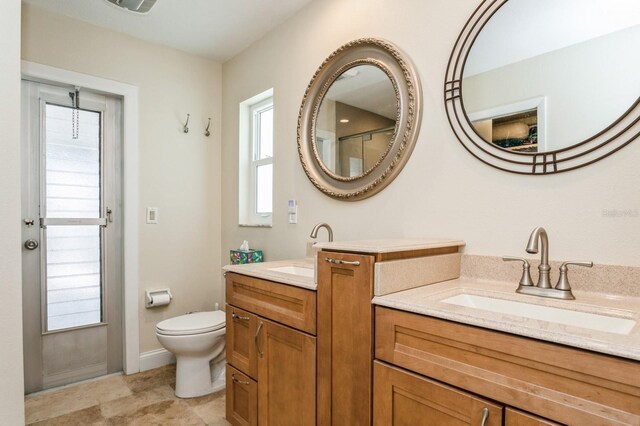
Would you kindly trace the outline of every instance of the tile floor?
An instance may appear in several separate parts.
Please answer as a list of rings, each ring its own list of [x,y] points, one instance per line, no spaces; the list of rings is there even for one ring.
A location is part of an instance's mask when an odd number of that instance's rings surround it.
[[[26,425],[67,426],[151,426],[155,425],[170,426],[225,426],[230,424],[225,420],[225,398],[224,391],[202,397],[187,399],[176,398],[174,394],[175,378],[175,364],[128,376],[114,376],[25,397]]]

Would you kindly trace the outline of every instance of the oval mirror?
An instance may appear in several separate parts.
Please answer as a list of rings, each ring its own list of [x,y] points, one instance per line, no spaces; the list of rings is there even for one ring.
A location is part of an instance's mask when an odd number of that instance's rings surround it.
[[[343,46],[330,55],[319,68],[308,86],[300,110],[298,125],[298,149],[302,165],[311,182],[324,193],[334,198],[353,201],[366,198],[378,192],[391,182],[407,161],[417,138],[421,99],[420,86],[415,72],[407,59],[390,43],[375,39],[359,39]]]
[[[452,53],[447,72],[445,99],[449,120],[456,135],[467,150],[484,162],[499,169],[522,174],[545,174],[563,172],[590,164],[611,154],[637,138],[640,133],[639,118],[640,80],[637,76],[640,65],[640,3],[636,0],[498,0],[494,2],[483,2],[466,25]]]

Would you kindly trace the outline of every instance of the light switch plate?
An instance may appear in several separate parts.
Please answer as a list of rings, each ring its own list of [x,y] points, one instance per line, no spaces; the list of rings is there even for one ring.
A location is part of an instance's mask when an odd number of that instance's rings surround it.
[[[158,224],[158,208],[156,207],[147,207],[146,210],[146,223],[149,224]]]

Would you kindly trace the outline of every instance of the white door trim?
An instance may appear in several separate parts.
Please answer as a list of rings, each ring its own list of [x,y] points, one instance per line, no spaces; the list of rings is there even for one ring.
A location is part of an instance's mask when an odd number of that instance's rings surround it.
[[[124,314],[123,334],[124,338],[124,374],[131,374],[140,372],[139,332],[138,291],[138,261],[139,245],[137,220],[139,209],[139,183],[138,168],[139,160],[138,109],[138,87],[129,84],[22,60],[21,65],[22,76],[44,82],[59,83],[75,85],[97,91],[123,96],[123,210],[124,222],[123,226]]]

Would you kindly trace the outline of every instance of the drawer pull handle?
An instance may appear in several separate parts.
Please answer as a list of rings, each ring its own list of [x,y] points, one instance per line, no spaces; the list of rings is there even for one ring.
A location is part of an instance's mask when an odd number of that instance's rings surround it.
[[[263,352],[261,351],[259,338],[260,336],[260,332],[264,324],[262,321],[261,321],[257,329],[254,339],[255,343],[258,353],[261,358],[263,357]]]
[[[481,426],[485,426],[487,421],[489,417],[489,409],[485,407],[484,409],[483,407],[482,413]]]
[[[231,379],[232,377],[232,382],[237,384],[246,385],[250,385],[250,382],[246,381],[239,380],[235,378],[235,374],[233,373],[232,372]]]
[[[232,314],[232,318],[237,321],[240,320],[245,321],[249,321],[250,319],[250,317],[242,316],[237,315],[234,311]]]
[[[338,259],[329,258],[325,258],[325,261],[331,263],[341,265],[349,265],[358,266],[360,265],[360,261],[346,261]]]

